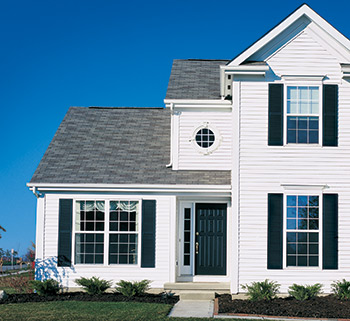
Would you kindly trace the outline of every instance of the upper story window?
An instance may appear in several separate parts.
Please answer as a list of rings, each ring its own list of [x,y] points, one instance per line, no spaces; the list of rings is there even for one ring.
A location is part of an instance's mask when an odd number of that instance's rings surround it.
[[[194,130],[189,141],[192,142],[192,146],[201,154],[208,155],[214,152],[219,146],[221,142],[222,138],[218,130],[213,125],[208,122],[204,122],[204,123],[194,129]]]
[[[207,148],[213,145],[215,140],[215,135],[212,130],[211,130],[208,128],[201,128],[196,134],[196,141],[199,147]]]
[[[303,144],[329,146],[338,146],[338,85],[334,84],[323,84],[321,87],[321,81],[314,82],[308,86],[305,81],[303,86],[287,85],[283,83],[270,83],[268,89],[268,146],[280,146],[296,144]]]
[[[308,144],[319,144],[319,121],[320,101],[319,86],[287,86],[287,143]]]

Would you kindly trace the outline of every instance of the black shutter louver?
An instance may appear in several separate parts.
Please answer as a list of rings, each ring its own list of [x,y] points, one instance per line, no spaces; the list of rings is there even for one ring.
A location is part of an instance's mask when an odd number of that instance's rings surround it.
[[[323,146],[338,146],[338,85],[323,85]]]
[[[323,197],[323,269],[338,269],[338,194],[324,194]]]
[[[155,253],[156,249],[155,249],[156,215],[156,200],[142,200],[142,226],[141,249],[141,268],[155,268]]]
[[[59,199],[59,219],[58,242],[58,260],[57,265],[63,267],[69,267],[72,263],[71,259],[72,249],[72,219],[73,199]]]
[[[283,269],[283,194],[268,194],[268,238],[267,251],[268,255],[267,260],[267,269]]]
[[[268,146],[283,146],[283,84],[269,84],[268,112]]]

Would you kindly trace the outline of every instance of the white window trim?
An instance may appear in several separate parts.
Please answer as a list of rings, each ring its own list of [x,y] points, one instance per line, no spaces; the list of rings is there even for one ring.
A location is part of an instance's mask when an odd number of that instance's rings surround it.
[[[211,123],[207,122],[203,122],[202,124],[198,126],[193,129],[192,134],[189,140],[196,151],[204,155],[208,155],[212,154],[215,150],[217,150],[221,143],[223,138],[218,129]],[[196,135],[198,131],[205,128],[209,129],[213,132],[215,136],[215,140],[213,144],[210,147],[206,148],[201,147],[197,144],[196,139]]]
[[[283,82],[284,86],[283,91],[284,89],[283,96],[283,117],[284,115],[283,124],[283,146],[291,148],[308,146],[306,147],[322,147],[322,143],[323,135],[322,137],[323,129],[323,83],[320,81],[303,81],[301,78],[300,81],[292,81],[294,82],[289,81]],[[293,143],[287,143],[287,116],[304,116],[317,117],[317,114],[297,114],[299,115],[291,114],[287,114],[287,88],[292,86],[295,87],[319,87],[319,115],[318,113],[319,121],[319,140],[318,144]]]
[[[104,267],[116,267],[141,268],[141,247],[142,225],[142,198],[115,197],[108,198],[104,197],[87,197],[85,198],[73,198],[72,233],[72,237],[71,241],[72,247],[71,261],[73,266],[84,267],[90,268],[93,267],[97,268]],[[138,238],[137,245],[138,249],[137,252],[138,256],[137,260],[137,264],[109,264],[109,221],[110,223],[109,216],[110,201],[139,201],[138,230]],[[77,201],[105,201],[105,227],[104,231],[77,231],[75,226],[76,220],[76,207]],[[104,234],[104,250],[103,263],[91,264],[75,263],[75,239],[76,233],[103,234]]]
[[[318,190],[305,190],[303,191],[299,190],[293,190],[283,193],[283,269],[290,270],[322,270],[323,254],[323,193]],[[291,196],[295,196],[293,195],[299,196],[303,195],[312,196],[319,196],[319,227],[318,231],[319,235],[319,267],[311,267],[307,266],[301,267],[287,266],[287,231],[288,233],[287,226],[287,196]],[[302,232],[304,230],[299,230]]]

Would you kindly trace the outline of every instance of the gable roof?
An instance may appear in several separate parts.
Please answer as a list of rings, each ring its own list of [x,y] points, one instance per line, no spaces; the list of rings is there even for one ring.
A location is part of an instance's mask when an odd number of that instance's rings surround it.
[[[350,57],[350,40],[347,38],[312,9],[306,4],[303,4],[283,20],[276,26],[265,34],[245,50],[230,61],[227,65],[232,66],[237,66],[245,62],[250,57],[266,45],[280,34],[287,29],[294,23],[303,16],[306,17],[317,24],[320,28],[327,32],[333,39],[347,51],[347,56]]]
[[[220,99],[220,70],[219,66],[226,64],[230,60],[210,60],[189,59],[185,60],[174,60],[173,63],[167,91],[165,99],[203,99],[207,100],[214,99]]]
[[[174,171],[165,165],[169,163],[170,155],[170,110],[161,108],[121,108],[71,107],[64,118],[33,176],[30,183],[81,184],[180,184],[199,185],[203,184],[216,185],[230,185],[231,171]]]

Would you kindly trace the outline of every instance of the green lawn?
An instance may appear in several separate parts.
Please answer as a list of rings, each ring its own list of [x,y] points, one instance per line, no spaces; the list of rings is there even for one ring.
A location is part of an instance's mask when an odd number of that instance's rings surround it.
[[[81,320],[97,320],[101,321],[108,320],[143,320],[147,321],[168,320],[210,320],[207,318],[200,319],[196,318],[184,319],[169,319],[167,316],[172,307],[171,305],[159,304],[124,302],[89,302],[67,301],[56,301],[58,302],[35,303],[9,304],[0,305],[0,321],[13,320],[30,320],[35,321],[46,320],[72,320],[76,321]]]

